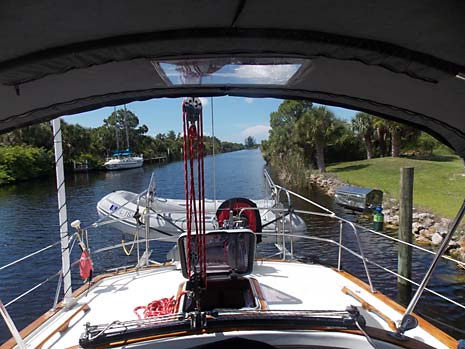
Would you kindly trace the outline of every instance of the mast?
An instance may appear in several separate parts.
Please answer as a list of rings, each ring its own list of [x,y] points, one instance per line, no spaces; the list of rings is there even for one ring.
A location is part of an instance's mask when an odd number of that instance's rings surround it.
[[[72,293],[70,262],[68,231],[68,226],[66,204],[65,182],[63,162],[62,142],[61,123],[61,118],[57,118],[52,121],[54,143],[55,163],[57,186],[57,191],[59,214],[60,235],[61,241],[62,269],[64,288],[64,299],[63,301],[65,306],[70,306],[74,304]]]
[[[117,114],[116,107],[114,107],[115,123],[115,127],[116,143],[116,148],[117,150],[121,149],[119,147],[119,135],[118,131]]]
[[[126,105],[124,105],[124,122],[126,137],[127,147],[128,151],[130,149],[129,138],[127,122],[127,112]]]

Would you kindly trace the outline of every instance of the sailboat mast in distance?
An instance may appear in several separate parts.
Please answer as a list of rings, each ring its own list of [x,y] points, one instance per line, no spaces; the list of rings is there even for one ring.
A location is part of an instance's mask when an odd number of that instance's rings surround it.
[[[114,107],[115,123],[115,127],[116,143],[116,149],[119,150],[119,135],[118,128],[117,115],[116,106]]]
[[[129,138],[128,128],[127,121],[127,113],[126,105],[124,105],[124,122],[126,135],[127,147],[128,151],[130,149]]]

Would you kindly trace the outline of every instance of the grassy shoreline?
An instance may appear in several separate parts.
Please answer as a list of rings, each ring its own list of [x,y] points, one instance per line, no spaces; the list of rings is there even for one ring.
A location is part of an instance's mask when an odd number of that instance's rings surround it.
[[[465,177],[464,164],[458,156],[439,156],[428,160],[423,160],[404,158],[379,158],[368,160],[345,162],[327,166],[327,175],[336,177],[343,181],[352,185],[363,186],[382,190],[388,197],[399,198],[400,167],[414,167],[414,206],[418,209],[426,210],[447,218],[453,218],[465,197]]]

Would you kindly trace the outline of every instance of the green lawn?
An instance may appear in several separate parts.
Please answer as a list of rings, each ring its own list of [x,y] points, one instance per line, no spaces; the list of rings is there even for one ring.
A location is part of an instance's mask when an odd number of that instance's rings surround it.
[[[390,197],[399,198],[400,167],[414,167],[414,206],[418,208],[427,209],[442,216],[450,218],[454,217],[465,197],[465,172],[462,160],[455,156],[442,156],[432,160],[416,160],[404,158],[379,158],[368,160],[340,163],[332,165],[327,168],[328,173],[338,177],[349,184],[379,189]]]

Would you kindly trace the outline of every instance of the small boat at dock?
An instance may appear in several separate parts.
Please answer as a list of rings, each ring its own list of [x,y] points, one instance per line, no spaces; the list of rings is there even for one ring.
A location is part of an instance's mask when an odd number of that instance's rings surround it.
[[[124,150],[122,151],[114,151],[112,157],[106,159],[104,166],[107,170],[120,170],[138,168],[143,166],[144,160],[142,156],[134,156],[130,150]]]

